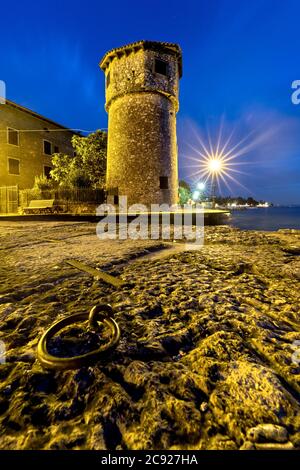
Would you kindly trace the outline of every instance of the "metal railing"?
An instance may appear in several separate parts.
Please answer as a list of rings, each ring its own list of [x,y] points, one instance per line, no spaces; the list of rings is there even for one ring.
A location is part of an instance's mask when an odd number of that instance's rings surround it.
[[[20,199],[22,208],[29,206],[30,201],[37,199],[54,199],[58,205],[64,206],[65,210],[69,210],[73,205],[98,205],[104,202],[106,197],[104,189],[78,188],[74,189],[58,189],[37,191],[32,189],[20,191]]]

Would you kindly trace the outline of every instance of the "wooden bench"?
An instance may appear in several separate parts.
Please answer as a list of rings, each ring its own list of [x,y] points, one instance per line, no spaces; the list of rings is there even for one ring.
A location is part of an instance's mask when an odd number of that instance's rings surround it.
[[[56,203],[54,199],[47,199],[43,200],[31,200],[28,207],[24,208],[23,211],[26,214],[34,214],[34,213],[38,214],[45,213],[54,213],[59,212],[60,208],[59,207]]]

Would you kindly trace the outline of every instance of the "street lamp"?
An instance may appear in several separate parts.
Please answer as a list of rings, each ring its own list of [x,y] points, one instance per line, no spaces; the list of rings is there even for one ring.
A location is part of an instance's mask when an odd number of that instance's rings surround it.
[[[206,186],[204,182],[199,182],[197,185],[198,190],[203,191],[204,191]]]

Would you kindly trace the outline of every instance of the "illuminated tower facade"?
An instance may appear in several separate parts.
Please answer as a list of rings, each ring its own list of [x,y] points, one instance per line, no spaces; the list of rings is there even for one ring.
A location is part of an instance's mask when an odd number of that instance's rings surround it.
[[[108,115],[107,192],[117,203],[118,196],[127,195],[129,204],[140,203],[149,206],[154,203],[176,204],[178,196],[178,157],[176,131],[176,114],[179,108],[178,94],[179,90],[179,80],[182,74],[182,56],[180,47],[176,44],[162,42],[140,41],[109,51],[99,64],[106,76],[106,102],[105,107]]]

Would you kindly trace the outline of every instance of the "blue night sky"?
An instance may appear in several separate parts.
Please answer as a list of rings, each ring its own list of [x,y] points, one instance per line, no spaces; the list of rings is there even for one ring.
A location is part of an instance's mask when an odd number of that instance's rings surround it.
[[[229,0],[139,1],[45,0],[41,1],[26,1],[2,2],[0,37],[1,51],[0,78],[6,82],[8,98],[71,128],[79,128],[89,131],[107,127],[107,116],[104,110],[104,77],[97,64],[107,50],[141,39],[146,39],[179,43],[183,51],[183,75],[180,85],[180,110],[178,115],[179,175],[186,178],[193,184],[196,180],[194,162],[189,158],[197,155],[190,145],[200,150],[199,135],[206,141],[209,132],[214,143],[222,122],[222,142],[234,131],[230,145],[234,146],[240,139],[245,139],[239,148],[246,147],[246,153],[235,159],[235,170],[243,170],[243,174],[231,173],[243,187],[229,179],[230,190],[222,185],[223,194],[245,195],[280,203],[300,203],[300,106],[291,103],[291,82],[300,78],[299,60],[300,42],[300,0]]]

